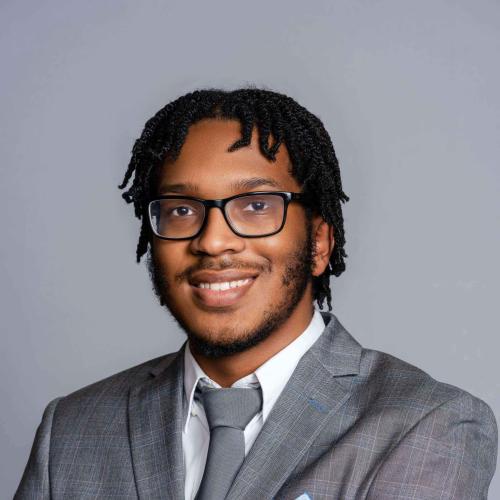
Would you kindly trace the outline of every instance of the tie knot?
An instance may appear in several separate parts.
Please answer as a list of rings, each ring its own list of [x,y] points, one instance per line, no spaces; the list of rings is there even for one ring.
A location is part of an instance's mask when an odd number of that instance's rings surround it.
[[[209,426],[211,431],[216,427],[232,427],[238,429],[243,430],[257,412],[261,410],[262,406],[262,392],[260,387],[254,388],[224,388],[220,389],[204,387],[199,385],[197,389],[200,393],[200,399],[202,400]]]

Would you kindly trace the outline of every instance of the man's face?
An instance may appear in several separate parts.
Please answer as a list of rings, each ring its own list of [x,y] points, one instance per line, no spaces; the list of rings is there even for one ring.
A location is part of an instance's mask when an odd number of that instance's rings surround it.
[[[300,204],[293,202],[289,205],[286,223],[281,232],[271,236],[256,238],[246,238],[236,235],[228,226],[220,209],[214,207],[208,211],[206,226],[199,236],[191,240],[168,241],[153,237],[152,250],[148,263],[156,293],[187,333],[193,350],[209,357],[217,357],[243,351],[261,342],[284,324],[299,304],[312,310],[311,271],[313,260],[313,246],[311,238],[311,223],[307,220],[304,208]],[[250,191],[283,191],[300,192],[300,186],[290,174],[289,156],[284,146],[280,147],[276,162],[270,162],[260,153],[255,130],[250,146],[228,153],[227,148],[240,137],[240,122],[209,119],[198,122],[190,128],[178,159],[163,166],[158,183],[158,193],[193,196],[204,199],[219,199]],[[241,286],[227,290],[216,290],[199,284],[237,281]]]

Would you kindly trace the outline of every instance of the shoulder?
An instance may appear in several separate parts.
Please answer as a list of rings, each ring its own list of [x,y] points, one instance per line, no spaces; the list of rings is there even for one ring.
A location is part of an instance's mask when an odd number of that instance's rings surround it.
[[[95,413],[100,408],[108,412],[110,407],[117,409],[121,406],[126,407],[130,390],[134,387],[152,379],[172,362],[179,352],[173,352],[147,361],[114,374],[77,390],[67,395],[57,399],[57,408],[52,408],[56,418],[76,416],[90,409]]]
[[[449,418],[456,414],[464,415],[471,412],[479,417],[492,432],[497,428],[493,412],[487,403],[461,388],[437,380],[420,368],[390,354],[362,346],[341,323],[335,314],[322,312],[326,327],[324,333],[312,348],[316,358],[334,377],[335,382],[351,394],[350,403],[355,414],[368,419],[381,419],[382,425],[386,424],[385,420],[389,417],[391,427],[396,433],[402,432],[435,410],[441,417],[445,417],[444,412],[437,409],[446,410]]]
[[[372,412],[379,409],[391,410],[395,412],[407,411],[408,413],[421,416],[441,405],[447,405],[453,409],[475,408],[489,420],[494,416],[492,410],[486,403],[463,389],[437,380],[420,368],[390,354],[362,346],[332,313],[322,313],[326,326],[325,332],[313,348],[317,358],[335,377],[336,382],[352,393],[356,404],[361,412],[369,408]]]
[[[363,348],[361,357],[359,385],[363,395],[359,398],[372,411],[400,416],[400,421],[405,423],[405,429],[399,429],[405,433],[422,422],[428,422],[438,427],[472,421],[479,425],[483,434],[493,441],[497,441],[497,426],[494,414],[491,408],[486,402],[467,391],[456,386],[438,381],[421,369],[401,359],[383,352]]]

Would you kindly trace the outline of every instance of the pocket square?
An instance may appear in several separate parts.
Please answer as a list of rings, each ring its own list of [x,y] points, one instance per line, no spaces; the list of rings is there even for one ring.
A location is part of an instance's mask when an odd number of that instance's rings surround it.
[[[295,499],[296,500],[312,500],[312,499],[305,491],[304,493]]]

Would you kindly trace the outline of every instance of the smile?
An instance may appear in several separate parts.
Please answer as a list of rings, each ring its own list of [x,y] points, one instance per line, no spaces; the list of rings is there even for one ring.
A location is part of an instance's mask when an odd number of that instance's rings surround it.
[[[244,279],[235,281],[217,282],[213,282],[199,283],[196,287],[218,291],[223,291],[235,288],[241,287],[251,282],[251,278]]]
[[[190,281],[191,288],[194,300],[202,309],[209,310],[225,309],[237,306],[251,288],[257,278],[257,273],[239,270],[229,270],[216,272],[206,271],[200,272],[195,274]]]

